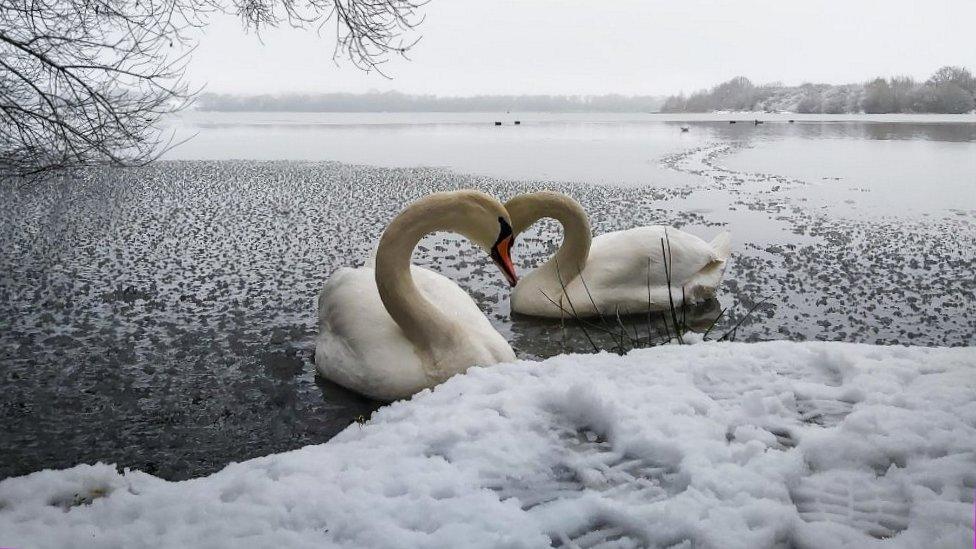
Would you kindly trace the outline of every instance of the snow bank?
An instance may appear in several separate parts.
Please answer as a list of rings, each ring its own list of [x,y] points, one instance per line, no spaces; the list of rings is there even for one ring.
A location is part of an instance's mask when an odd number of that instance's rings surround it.
[[[135,470],[120,475],[112,465],[81,465],[64,471],[45,471],[0,482],[0,546],[27,547],[510,547],[587,546],[636,547],[967,547],[972,543],[973,495],[976,484],[976,350],[879,347],[846,344],[773,342],[758,344],[704,344],[637,351],[627,356],[577,355],[475,369],[417,397],[380,409],[367,425],[352,425],[329,443],[231,465],[210,477],[170,483]]]

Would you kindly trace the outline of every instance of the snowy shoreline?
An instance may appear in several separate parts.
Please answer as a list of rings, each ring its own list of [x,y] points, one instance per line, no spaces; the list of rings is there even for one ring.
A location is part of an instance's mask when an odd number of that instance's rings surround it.
[[[365,425],[352,425],[327,443],[232,464],[210,476],[172,483],[135,470],[120,475],[112,464],[82,465],[59,471],[48,470],[0,481],[0,547],[407,547],[422,546],[541,547],[612,542],[614,547],[866,547],[963,547],[972,542],[973,495],[976,484],[976,348],[884,347],[858,344],[769,342],[657,347],[626,355],[564,355],[539,363],[524,361],[488,368],[476,368],[412,399],[382,408]]]

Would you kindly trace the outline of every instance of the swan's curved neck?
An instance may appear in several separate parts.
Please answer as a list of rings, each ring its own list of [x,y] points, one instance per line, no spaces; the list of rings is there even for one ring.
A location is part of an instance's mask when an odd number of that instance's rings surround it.
[[[552,258],[541,267],[556,272],[557,268],[563,283],[568,285],[586,265],[591,243],[591,230],[586,213],[576,201],[562,194],[547,192],[538,192],[515,197],[505,205],[510,214],[516,235],[542,218],[553,218],[562,225],[564,235],[562,244]]]
[[[438,200],[426,200],[413,204],[393,220],[382,235],[376,252],[375,267],[375,278],[380,297],[387,311],[411,342],[420,349],[432,354],[433,349],[447,345],[457,333],[455,323],[426,298],[416,286],[411,273],[411,258],[414,248],[425,235],[440,230],[456,231],[459,211],[466,211],[464,207],[456,201]]]

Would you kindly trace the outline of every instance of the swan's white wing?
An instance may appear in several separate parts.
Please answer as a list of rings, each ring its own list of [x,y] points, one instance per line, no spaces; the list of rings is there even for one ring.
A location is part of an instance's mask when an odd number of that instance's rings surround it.
[[[376,286],[373,268],[343,269],[335,272],[328,280],[319,296],[319,334],[316,345],[316,365],[319,372],[328,379],[362,394],[375,398],[389,400],[394,393],[410,392],[412,388],[420,389],[426,385],[426,376],[413,346],[387,312],[380,299]]]
[[[414,266],[411,272],[418,287],[428,300],[440,309],[442,313],[453,320],[455,324],[466,336],[469,348],[463,349],[464,358],[458,357],[459,363],[488,365],[499,362],[516,360],[515,354],[507,340],[496,330],[468,293],[449,278],[430,270]]]
[[[374,269],[366,267],[357,269],[340,269],[332,275],[319,296],[319,334],[316,347],[316,366],[322,375],[339,384],[366,395],[383,400],[391,400],[412,394],[431,385],[421,361],[427,358],[420,355],[383,306],[376,287]],[[493,327],[468,294],[448,278],[427,269],[412,267],[412,275],[419,290],[470,336],[470,340],[481,348],[497,349],[500,345],[511,354],[511,347]],[[487,365],[501,359],[514,360],[513,354],[484,361]]]
[[[666,286],[667,282],[662,251],[662,240],[664,249],[669,250],[672,286],[678,288],[693,276],[711,263],[720,259],[712,245],[692,234],[668,227],[658,226],[647,226],[600,235],[594,238],[584,274],[587,283],[603,288],[638,286],[646,290],[648,278],[648,259],[650,259],[650,286]]]

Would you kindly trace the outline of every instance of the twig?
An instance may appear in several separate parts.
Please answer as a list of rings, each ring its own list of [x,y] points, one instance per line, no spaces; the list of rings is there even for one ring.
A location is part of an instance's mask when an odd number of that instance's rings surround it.
[[[587,331],[585,327],[581,318],[573,312],[573,316],[577,322],[578,325],[583,332],[593,349],[595,353],[599,353],[599,349],[594,342]],[[542,290],[540,291],[544,297],[563,311],[567,311],[560,305],[551,298]]]
[[[671,280],[670,257],[670,244],[666,229],[665,230],[665,238],[661,239],[662,254],[665,266],[665,272],[670,306],[670,310],[677,340],[680,345],[684,343],[679,330],[676,309],[673,300]],[[665,249],[665,240],[667,239],[668,252],[666,254]]]
[[[752,306],[744,316],[733,327],[733,328],[726,332],[718,341],[726,340],[732,333],[733,341],[735,336],[734,334],[737,330],[742,324],[752,313],[757,307],[763,304],[770,299],[770,297],[766,297]]]
[[[719,314],[712,322],[704,333],[703,336],[703,340],[706,338],[722,317],[726,311],[726,308],[722,308]]]

